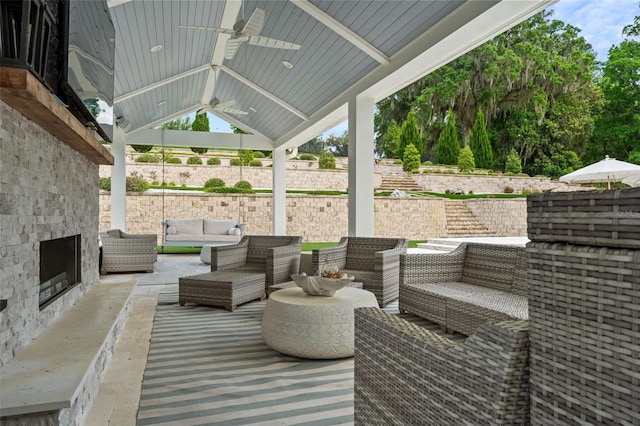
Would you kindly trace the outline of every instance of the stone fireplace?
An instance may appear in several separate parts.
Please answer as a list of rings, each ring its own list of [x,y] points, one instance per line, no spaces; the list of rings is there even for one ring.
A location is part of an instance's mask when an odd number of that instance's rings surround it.
[[[98,233],[99,217],[98,165],[60,139],[44,129],[7,104],[4,98],[0,102],[0,164],[0,273],[0,299],[6,300],[6,307],[0,311],[0,366],[10,360],[85,294],[99,279],[98,265],[99,261]],[[73,270],[77,276],[64,284],[54,282],[52,291],[59,290],[45,301],[41,299],[41,279],[50,280],[55,276],[41,277],[41,248],[54,244],[53,252],[68,246],[73,248],[75,260],[66,261],[55,257],[50,261],[45,260],[45,269],[59,273]],[[69,237],[69,241],[55,249],[56,243],[42,242],[64,240]]]

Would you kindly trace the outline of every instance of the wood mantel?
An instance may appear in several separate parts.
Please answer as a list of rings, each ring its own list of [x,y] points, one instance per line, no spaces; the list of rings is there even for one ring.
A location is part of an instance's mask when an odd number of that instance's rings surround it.
[[[114,165],[114,157],[93,135],[81,122],[74,117],[60,101],[55,98],[43,84],[26,69],[5,67],[0,67],[0,99],[40,126],[83,155],[95,164],[104,165]]]

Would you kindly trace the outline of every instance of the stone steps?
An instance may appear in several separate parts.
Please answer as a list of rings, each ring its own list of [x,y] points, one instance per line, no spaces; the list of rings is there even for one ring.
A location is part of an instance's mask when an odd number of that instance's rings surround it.
[[[490,231],[475,215],[464,203],[450,200],[444,202],[445,210],[447,219],[446,232],[448,237],[469,237],[492,236],[496,235],[495,231]]]
[[[381,186],[376,191],[392,191],[396,189],[403,191],[423,191],[422,187],[419,186],[411,177],[412,176],[397,174],[390,175],[382,175],[382,181]]]

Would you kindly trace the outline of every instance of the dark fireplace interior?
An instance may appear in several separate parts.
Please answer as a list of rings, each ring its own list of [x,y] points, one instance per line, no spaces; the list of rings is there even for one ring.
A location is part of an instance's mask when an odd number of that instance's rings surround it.
[[[41,310],[45,306],[73,286],[81,281],[81,235],[72,236],[40,242],[40,281],[39,304]]]

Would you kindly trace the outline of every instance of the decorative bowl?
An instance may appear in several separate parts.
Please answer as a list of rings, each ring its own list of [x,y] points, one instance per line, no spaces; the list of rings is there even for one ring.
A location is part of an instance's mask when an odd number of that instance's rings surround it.
[[[291,274],[292,279],[306,294],[314,296],[324,296],[329,297],[334,295],[336,291],[346,286],[355,279],[354,278],[345,276],[340,278],[327,278],[319,276],[309,276],[304,273],[302,274]]]

